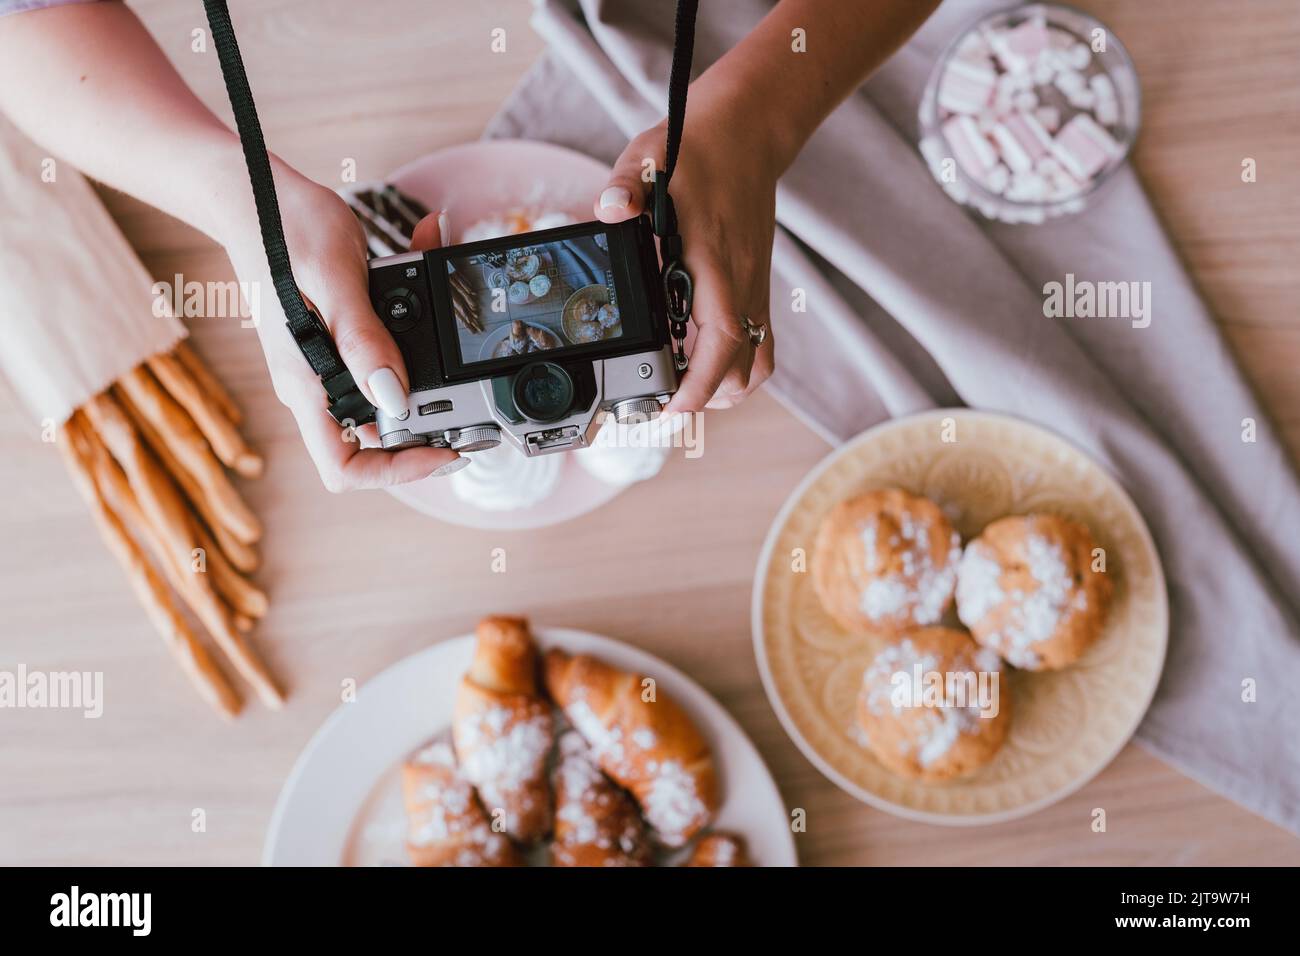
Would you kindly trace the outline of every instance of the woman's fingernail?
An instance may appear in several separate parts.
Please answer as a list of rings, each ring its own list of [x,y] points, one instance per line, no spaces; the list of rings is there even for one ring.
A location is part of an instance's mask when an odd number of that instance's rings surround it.
[[[610,186],[601,193],[599,200],[600,209],[626,207],[630,203],[631,195],[628,189],[618,186]]]
[[[434,470],[430,473],[430,477],[444,477],[455,473],[467,467],[471,464],[471,458],[463,457],[458,457]]]
[[[441,245],[451,245],[451,235],[448,212],[444,209],[438,212],[436,220],[439,228],[440,238]]]
[[[407,394],[395,372],[391,368],[383,367],[371,374],[367,382],[370,390],[380,408],[389,416],[397,418],[407,413]]]

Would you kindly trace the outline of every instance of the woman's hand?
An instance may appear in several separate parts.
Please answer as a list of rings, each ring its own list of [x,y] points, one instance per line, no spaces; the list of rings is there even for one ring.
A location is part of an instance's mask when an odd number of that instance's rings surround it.
[[[749,149],[738,141],[734,132],[744,126],[691,102],[677,165],[670,186],[684,248],[684,264],[693,281],[694,342],[688,342],[690,365],[665,413],[692,412],[706,407],[723,408],[737,404],[771,375],[775,363],[769,311],[770,272],[775,220],[776,164],[760,149]],[[666,121],[635,137],[616,162],[610,182],[594,201],[595,215],[610,224],[632,218],[649,209],[653,187],[648,178],[665,165]],[[767,327],[766,340],[756,348],[743,319],[755,327]]]
[[[360,226],[342,198],[277,162],[274,174],[292,266],[299,289],[326,322],[344,362],[367,400],[394,415],[406,410],[408,379],[401,353],[370,304],[364,236]],[[251,283],[253,315],[278,399],[291,411],[326,489],[334,492],[399,484],[454,470],[469,462],[448,449],[415,448],[392,452],[377,448],[377,435],[373,424],[359,429],[341,426],[328,414],[326,394],[286,327],[284,313],[275,294],[257,224],[245,218],[222,231],[225,246],[241,282]],[[432,248],[441,242],[436,220],[431,216],[419,232],[417,248]]]
[[[670,186],[684,244],[684,263],[694,282],[693,316],[698,330],[689,369],[667,410],[681,412],[736,404],[773,372],[772,332],[755,352],[741,316],[756,326],[769,321],[770,258],[774,239],[775,183],[831,111],[922,24],[940,0],[876,0],[870,3],[828,3],[823,0],[779,0],[761,22],[691,83],[680,156]],[[646,209],[651,186],[647,169],[664,168],[666,122],[634,138],[617,162],[612,180],[594,203],[597,218],[612,223],[630,218]]]

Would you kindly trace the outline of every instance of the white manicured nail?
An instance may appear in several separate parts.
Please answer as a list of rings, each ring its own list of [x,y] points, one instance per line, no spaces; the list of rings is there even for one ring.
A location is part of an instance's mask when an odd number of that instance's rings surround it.
[[[451,244],[451,233],[448,212],[444,209],[438,212],[436,220],[439,228],[441,245],[445,246]]]
[[[461,470],[471,464],[471,458],[463,457],[458,457],[434,470],[430,473],[430,477],[445,477]]]
[[[627,188],[616,186],[610,186],[601,193],[599,201],[600,208],[624,208],[630,203],[631,195]]]
[[[388,416],[399,417],[407,412],[407,394],[395,372],[391,368],[383,367],[374,372],[368,379],[368,386],[378,405]]]

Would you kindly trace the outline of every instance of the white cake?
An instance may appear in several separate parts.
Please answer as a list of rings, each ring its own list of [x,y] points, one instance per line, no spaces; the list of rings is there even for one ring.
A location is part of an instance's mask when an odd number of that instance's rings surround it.
[[[449,476],[453,492],[461,499],[481,509],[492,511],[508,511],[524,509],[537,504],[549,497],[557,485],[561,468],[561,455],[549,455],[530,458],[504,443],[494,448],[468,454],[471,464]]]
[[[614,485],[624,485],[652,478],[661,470],[671,451],[671,441],[657,438],[662,435],[671,438],[671,432],[664,432],[658,421],[629,426],[619,425],[611,418],[607,418],[592,445],[574,453],[581,466],[599,480]]]

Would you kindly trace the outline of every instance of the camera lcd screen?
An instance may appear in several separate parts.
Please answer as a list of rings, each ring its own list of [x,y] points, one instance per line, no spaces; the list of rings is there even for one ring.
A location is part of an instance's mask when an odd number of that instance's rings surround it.
[[[455,322],[460,364],[465,367],[532,356],[541,359],[550,351],[591,345],[612,344],[624,336],[624,326],[609,248],[609,234],[600,231],[517,246],[502,244],[492,249],[446,259],[448,290]]]

